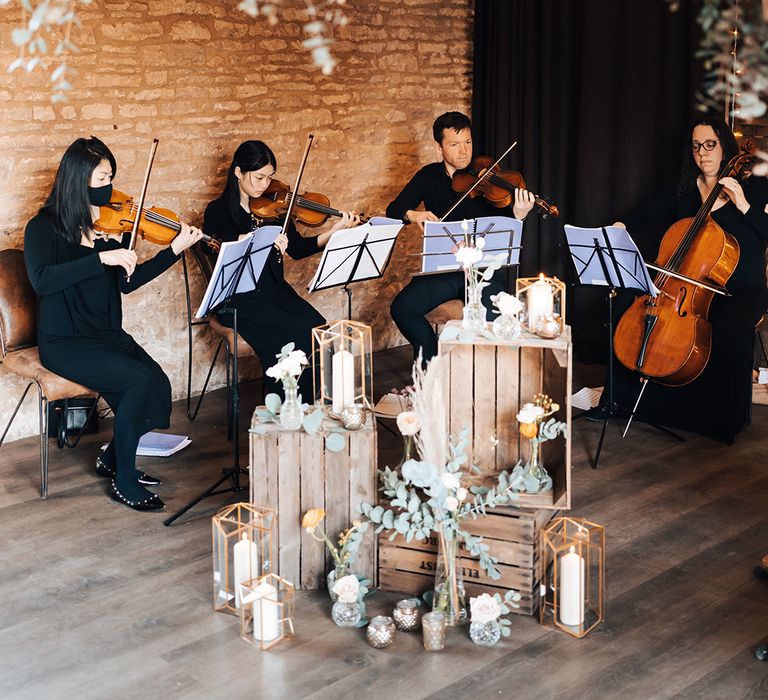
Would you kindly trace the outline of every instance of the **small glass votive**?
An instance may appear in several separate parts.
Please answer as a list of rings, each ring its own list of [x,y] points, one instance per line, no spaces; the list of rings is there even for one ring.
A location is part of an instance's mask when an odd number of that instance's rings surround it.
[[[364,405],[358,403],[345,406],[341,412],[340,416],[343,427],[348,430],[359,430],[363,428],[366,422],[368,410]]]
[[[374,616],[371,620],[366,630],[366,634],[368,642],[373,648],[385,648],[389,646],[393,643],[396,633],[395,624],[392,618],[387,616]]]
[[[420,600],[413,598],[400,600],[393,611],[393,616],[397,630],[408,632],[416,631],[419,627],[421,623],[421,619]]]
[[[423,644],[426,651],[440,651],[444,649],[445,643],[446,621],[445,614],[441,612],[430,612],[423,615],[422,619],[423,637]]]

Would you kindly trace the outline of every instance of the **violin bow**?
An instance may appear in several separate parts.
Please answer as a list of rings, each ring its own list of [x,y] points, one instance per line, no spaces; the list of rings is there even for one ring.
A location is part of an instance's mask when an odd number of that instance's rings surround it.
[[[285,235],[290,221],[290,217],[295,203],[298,198],[296,195],[299,189],[300,183],[308,157],[310,149],[313,143],[314,135],[310,133],[307,138],[307,142],[298,172],[296,178],[294,188],[289,198],[288,207],[282,229],[280,235]]]
[[[518,142],[516,140],[497,160],[493,165],[486,169],[486,170],[477,180],[462,196],[439,220],[439,222],[443,222],[461,203],[484,179],[492,173],[494,168],[510,153],[513,148],[515,148]]]
[[[134,250],[138,234],[140,220],[147,192],[149,179],[155,156],[159,142],[159,139],[153,137],[145,175],[140,195],[134,223],[132,229],[128,250]]]

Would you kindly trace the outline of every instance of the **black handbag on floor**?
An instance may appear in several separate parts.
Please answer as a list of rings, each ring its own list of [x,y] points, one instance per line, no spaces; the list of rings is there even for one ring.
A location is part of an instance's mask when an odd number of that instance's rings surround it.
[[[48,404],[48,438],[56,437],[59,448],[76,446],[83,434],[98,433],[98,424],[97,399],[87,398],[72,398],[53,401]]]

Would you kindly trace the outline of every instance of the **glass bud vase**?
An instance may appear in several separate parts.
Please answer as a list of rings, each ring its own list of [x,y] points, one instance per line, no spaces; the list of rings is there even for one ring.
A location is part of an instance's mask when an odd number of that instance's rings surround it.
[[[454,626],[462,624],[466,619],[466,599],[459,555],[459,541],[455,532],[450,540],[448,539],[443,528],[438,528],[438,547],[433,604],[433,611],[444,613],[447,626]]]
[[[402,467],[409,459],[415,459],[417,455],[415,445],[415,440],[413,435],[403,435],[403,454],[401,459],[398,464],[394,467],[394,471],[400,474],[402,473]]]
[[[482,295],[477,283],[475,276],[475,269],[465,270],[465,304],[463,308],[463,314],[462,325],[465,330],[472,331],[483,331],[486,327],[486,310],[482,303]]]
[[[493,321],[492,328],[494,334],[499,338],[503,340],[513,340],[519,337],[521,333],[521,323],[515,315],[501,315]]]
[[[534,438],[529,440],[530,446],[530,455],[523,471],[523,480],[526,491],[530,493],[538,493],[550,490],[552,487],[552,480],[541,462],[539,444],[539,440]]]
[[[332,618],[335,624],[342,627],[355,627],[361,618],[360,608],[358,602],[345,602],[338,600],[333,604],[332,611]]]
[[[302,426],[303,414],[302,406],[297,394],[297,384],[284,385],[285,396],[285,400],[282,404],[280,411],[279,420],[281,427],[288,430],[296,430]]]
[[[470,623],[469,634],[472,641],[476,644],[482,646],[493,646],[498,642],[501,636],[501,627],[497,621],[484,622],[478,622],[474,621]]]
[[[345,565],[336,565],[333,570],[328,573],[326,579],[326,583],[328,590],[329,596],[332,602],[337,601],[337,595],[332,591],[334,583],[349,573]]]

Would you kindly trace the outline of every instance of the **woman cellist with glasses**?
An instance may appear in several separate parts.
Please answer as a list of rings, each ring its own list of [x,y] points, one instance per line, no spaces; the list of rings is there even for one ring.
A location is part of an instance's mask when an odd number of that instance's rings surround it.
[[[731,247],[733,268],[724,285],[729,295],[713,294],[707,317],[711,327],[711,348],[703,370],[693,379],[687,378],[676,384],[663,378],[648,382],[637,409],[637,418],[669,427],[693,431],[729,444],[748,421],[750,407],[755,326],[768,308],[768,290],[766,286],[766,246],[768,242],[768,181],[752,175],[746,179],[722,175],[724,169],[740,152],[733,134],[723,121],[701,117],[693,123],[685,148],[677,190],[629,214],[616,224],[639,236],[648,231],[662,232],[680,219],[709,216],[725,233]],[[613,397],[621,411],[631,411],[640,390],[639,375],[643,373],[628,370],[638,356],[630,352],[630,363],[617,346],[616,355],[622,362],[614,364]],[[614,338],[616,344],[622,331],[623,318],[619,321]],[[672,285],[676,295],[684,294],[683,285]],[[689,313],[680,302],[680,315]]]

